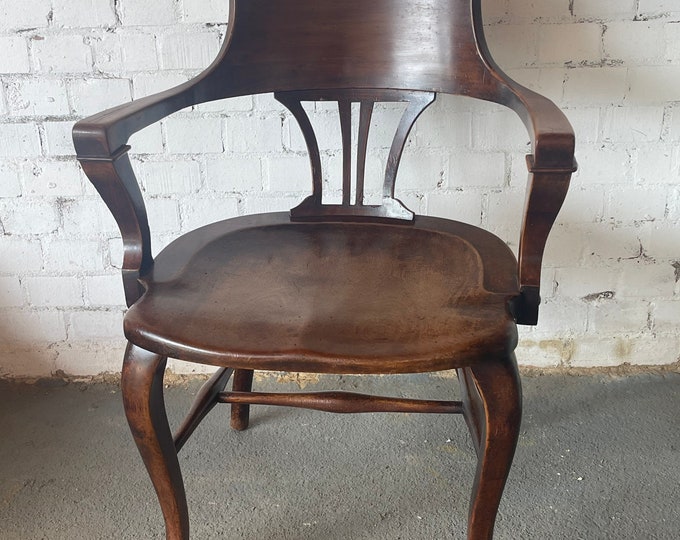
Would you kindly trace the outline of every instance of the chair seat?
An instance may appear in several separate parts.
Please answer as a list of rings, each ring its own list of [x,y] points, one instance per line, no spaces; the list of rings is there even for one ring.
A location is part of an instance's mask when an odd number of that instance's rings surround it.
[[[153,268],[142,280],[147,292],[127,312],[124,322],[126,335],[131,342],[153,352],[180,359],[245,369],[280,369],[332,373],[394,373],[417,372],[461,367],[487,358],[494,359],[513,350],[517,339],[516,325],[508,309],[508,301],[518,295],[515,258],[505,244],[491,234],[469,225],[437,218],[417,217],[414,224],[370,223],[292,223],[287,212],[229,219],[188,233],[165,248],[156,259]]]

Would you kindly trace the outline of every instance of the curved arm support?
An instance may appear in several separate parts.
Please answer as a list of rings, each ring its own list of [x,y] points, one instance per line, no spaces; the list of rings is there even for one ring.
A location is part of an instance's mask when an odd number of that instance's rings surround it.
[[[129,307],[143,294],[143,289],[138,280],[153,264],[151,250],[149,226],[144,202],[127,154],[128,147],[123,147],[122,151],[108,159],[78,158],[84,171],[112,213],[120,230],[124,246],[122,272],[126,302]]]
[[[533,325],[537,324],[538,312],[540,301],[540,279],[543,254],[548,236],[566,196],[570,181],[571,173],[530,171],[519,248],[519,278],[521,295],[516,312],[517,322],[521,324]]]

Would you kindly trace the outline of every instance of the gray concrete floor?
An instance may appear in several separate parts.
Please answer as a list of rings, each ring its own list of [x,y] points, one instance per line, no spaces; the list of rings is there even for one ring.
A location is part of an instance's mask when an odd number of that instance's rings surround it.
[[[462,539],[475,460],[462,418],[438,415],[372,414],[350,416],[261,406],[253,409],[251,429],[236,433],[227,428],[228,408],[218,408],[207,418],[184,448],[180,457],[186,481],[193,539],[324,540],[375,539]],[[496,539],[680,539],[680,373],[626,376],[545,376],[524,378],[525,411],[521,438],[496,527]],[[141,461],[127,431],[118,387],[104,384],[48,383],[27,386],[0,381],[0,538],[9,540],[38,539],[142,539],[163,537],[161,515]],[[418,376],[360,379],[344,377],[322,380],[314,389],[330,388],[453,400],[455,380]],[[190,403],[199,383],[195,381],[166,389],[170,419],[176,423]],[[258,389],[285,391],[294,386],[269,380],[259,383]]]

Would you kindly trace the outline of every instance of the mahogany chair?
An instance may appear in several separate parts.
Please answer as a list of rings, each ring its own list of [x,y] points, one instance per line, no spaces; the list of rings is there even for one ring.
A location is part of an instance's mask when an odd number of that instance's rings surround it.
[[[551,101],[517,84],[497,68],[485,44],[479,0],[231,0],[228,33],[216,61],[195,79],[170,90],[104,111],[75,124],[74,139],[79,161],[118,222],[124,243],[123,281],[128,307],[123,326],[128,342],[122,373],[123,400],[129,424],[160,501],[168,539],[189,539],[187,504],[177,454],[193,431],[216,403],[231,403],[231,427],[241,431],[248,426],[250,404],[284,405],[339,412],[384,412],[462,413],[479,456],[469,514],[467,538],[492,539],[494,523],[517,441],[521,414],[521,392],[514,352],[517,340],[516,324],[537,324],[540,268],[546,239],[566,194],[574,164],[574,132],[565,117]],[[128,157],[130,135],[184,107],[219,99],[273,91],[298,122],[307,145],[311,167],[311,194],[290,212],[252,215],[221,221],[183,235],[152,259],[149,228],[143,200]],[[503,241],[485,230],[456,221],[416,215],[395,198],[395,179],[405,141],[417,117],[440,93],[465,95],[509,106],[522,118],[531,139],[532,153],[527,158],[529,176],[518,261]],[[338,374],[400,374],[457,369],[462,401],[425,401],[337,392],[280,394],[252,392],[253,369]],[[325,204],[319,150],[312,125],[301,103],[320,100],[337,102],[343,148],[341,204]],[[389,152],[380,205],[364,204],[365,157],[373,107],[380,102],[405,102],[405,109]],[[162,385],[167,356],[220,368],[201,390],[189,414],[173,437],[166,418]],[[352,104],[359,104],[356,164],[352,165]],[[232,376],[232,391],[223,391]]]

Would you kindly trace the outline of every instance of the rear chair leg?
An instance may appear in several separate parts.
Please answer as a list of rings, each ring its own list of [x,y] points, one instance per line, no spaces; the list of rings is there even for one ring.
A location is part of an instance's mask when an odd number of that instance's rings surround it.
[[[189,540],[189,521],[185,491],[176,451],[166,414],[163,395],[163,377],[167,358],[147,351],[132,344],[128,344],[124,359],[121,384],[125,411],[131,431],[155,489],[164,517],[166,529],[166,540]]]
[[[250,405],[246,404],[232,404],[231,409],[231,420],[230,424],[233,429],[241,431],[247,429],[249,422]],[[254,370],[236,369],[234,372],[233,386],[232,387],[233,391],[250,392],[252,389],[252,385]]]
[[[468,540],[492,540],[494,526],[503,491],[511,466],[519,434],[521,419],[521,386],[515,358],[512,353],[501,362],[494,362],[466,369],[463,383],[468,391],[463,393],[467,419],[476,442],[478,461],[471,499],[468,527]]]

